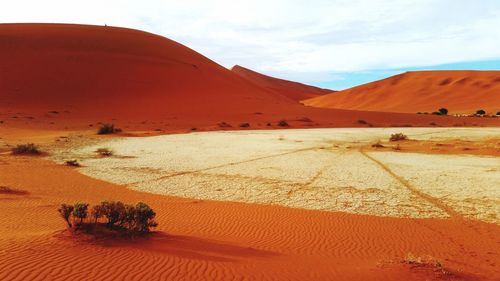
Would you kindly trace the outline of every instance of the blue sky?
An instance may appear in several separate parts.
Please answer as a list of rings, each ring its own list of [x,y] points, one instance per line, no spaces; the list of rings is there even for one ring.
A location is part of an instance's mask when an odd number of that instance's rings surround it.
[[[168,37],[195,50],[228,68],[238,64],[266,74],[301,82],[336,89],[340,89],[382,78],[408,70],[427,69],[499,69],[500,53],[500,1],[496,0],[265,0],[97,0],[43,0],[17,0],[3,2],[0,11],[0,22],[47,22],[74,23],[117,26],[139,29]]]

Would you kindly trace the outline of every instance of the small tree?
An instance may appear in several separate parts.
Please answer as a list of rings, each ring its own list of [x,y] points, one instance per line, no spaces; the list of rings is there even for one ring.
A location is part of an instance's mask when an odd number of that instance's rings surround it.
[[[96,221],[94,222],[97,223],[99,219],[105,215],[105,210],[103,205],[96,205],[94,206],[93,207],[91,213],[92,218]]]
[[[392,141],[396,141],[407,140],[408,138],[405,134],[401,133],[394,133],[396,134],[391,134],[391,136],[389,140]]]
[[[81,225],[82,224],[84,219],[87,217],[87,213],[89,204],[85,203],[76,203],[73,210],[72,215],[76,218],[80,219],[80,220],[79,224]]]
[[[447,115],[448,113],[448,109],[444,108],[441,108],[437,111],[442,115]]]
[[[123,203],[118,201],[119,202],[110,201],[112,202],[105,201],[101,203],[104,211],[104,216],[106,217],[108,221],[107,223],[109,227],[110,227],[114,226],[118,221],[119,223],[121,213],[123,213],[125,209],[125,207]]]
[[[73,227],[72,226],[70,219],[72,213],[74,209],[74,207],[73,205],[65,204],[61,204],[60,209],[59,207],[58,211],[63,219],[65,220],[69,228]]]
[[[135,217],[136,229],[141,232],[149,232],[151,227],[156,227],[158,223],[154,221],[156,214],[146,203],[140,202],[136,204],[135,209]]]
[[[478,110],[476,112],[477,115],[485,115],[486,113],[486,111],[482,109]]]

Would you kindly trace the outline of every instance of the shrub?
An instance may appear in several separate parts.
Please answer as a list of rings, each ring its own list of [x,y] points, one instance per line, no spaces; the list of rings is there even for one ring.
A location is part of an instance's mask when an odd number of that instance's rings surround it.
[[[245,122],[246,123],[241,123],[239,126],[239,127],[244,128],[250,127],[250,124]]]
[[[61,204],[60,209],[59,207],[58,211],[63,219],[65,220],[69,228],[73,227],[72,226],[70,219],[70,217],[74,209],[73,205],[63,204]]]
[[[371,145],[372,147],[377,148],[384,148],[385,146],[379,141],[376,143]]]
[[[357,121],[359,124],[368,124],[368,122],[364,120],[361,120],[361,119]]]
[[[79,162],[75,159],[76,160],[69,160],[64,163],[68,166],[79,167],[80,167],[80,166]]]
[[[113,151],[107,148],[98,148],[96,151],[99,155],[104,157],[108,157],[113,155]]]
[[[19,155],[37,155],[41,154],[41,152],[38,147],[34,144],[33,143],[30,143],[26,144],[20,144],[13,148],[12,150],[12,154]]]
[[[498,116],[500,116],[500,111],[495,114]]]
[[[119,128],[115,128],[114,124],[106,124],[108,123],[104,124],[99,128],[97,133],[101,135],[104,134],[110,134],[117,133],[123,131]]]
[[[394,133],[396,134],[391,134],[391,136],[389,140],[392,141],[396,141],[407,140],[408,138],[405,134],[401,133]]]
[[[89,230],[94,226],[102,225],[110,230],[119,231],[144,233],[149,232],[158,225],[155,219],[156,214],[152,208],[145,203],[140,202],[135,205],[125,204],[119,201],[104,201],[99,204],[92,207],[89,213],[89,204],[85,203],[77,203],[73,205],[66,204],[62,204],[58,210],[61,216],[66,222],[69,228],[73,228],[76,224],[78,230]],[[105,223],[98,223],[101,218],[106,218]],[[71,223],[77,220],[77,223]]]
[[[141,232],[149,232],[151,227],[156,227],[157,225],[156,221],[154,221],[156,214],[148,205],[142,202],[140,202],[136,204],[135,209],[135,217],[136,229]]]
[[[74,206],[73,210],[72,215],[74,218],[80,219],[79,225],[83,224],[83,221],[86,217],[87,219],[87,212],[89,204],[83,203],[76,203]]]
[[[285,120],[280,120],[277,125],[281,127],[288,127],[289,125],[287,121]]]
[[[476,112],[477,115],[485,115],[486,113],[486,111],[482,109],[478,110]]]
[[[441,108],[438,110],[441,115],[447,115],[448,113],[448,109],[444,108]]]
[[[231,125],[223,121],[223,122],[218,123],[218,126],[222,128],[228,128],[232,127]]]

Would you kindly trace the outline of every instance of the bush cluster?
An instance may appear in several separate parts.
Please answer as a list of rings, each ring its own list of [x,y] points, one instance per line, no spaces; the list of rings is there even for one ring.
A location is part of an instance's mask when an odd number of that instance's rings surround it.
[[[281,120],[278,122],[278,126],[283,127],[288,127],[289,125],[287,121],[285,120]]]
[[[115,124],[104,124],[99,128],[97,133],[101,135],[102,134],[110,134],[117,133],[123,131],[119,128],[117,128],[113,125]]]
[[[396,141],[407,140],[408,138],[405,134],[401,133],[394,133],[396,134],[391,134],[391,136],[389,140],[392,141]]]
[[[40,149],[36,145],[32,143],[27,143],[29,144],[20,144],[13,148],[12,150],[12,154],[21,155],[19,154],[30,155],[36,155],[41,154],[41,153]]]
[[[89,204],[85,203],[77,203],[73,205],[67,204],[62,204],[58,210],[59,213],[66,222],[69,228],[74,229],[88,229],[88,226],[101,224],[107,228],[113,230],[143,233],[152,231],[150,230],[158,225],[155,219],[156,213],[146,203],[140,202],[135,205],[126,204],[119,201],[104,201],[99,204],[89,208]]]

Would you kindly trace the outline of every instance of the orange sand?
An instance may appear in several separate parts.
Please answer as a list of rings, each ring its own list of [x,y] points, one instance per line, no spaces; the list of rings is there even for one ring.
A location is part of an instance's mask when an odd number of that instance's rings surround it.
[[[252,82],[180,44],[166,38],[137,30],[99,26],[52,24],[0,24],[0,62],[0,127],[54,130],[71,130],[94,129],[98,122],[113,122],[126,131],[143,130],[162,132],[176,132],[190,130],[209,130],[222,129],[216,124],[225,121],[237,129],[242,122],[250,122],[250,128],[275,128],[278,120],[285,119],[295,128],[314,127],[365,127],[357,120],[364,120],[375,126],[408,125],[429,127],[432,122],[441,126],[459,124],[467,126],[478,125],[499,126],[500,120],[480,118],[458,118],[431,116],[418,116],[414,114],[385,113],[312,108],[303,106],[282,93],[289,91],[295,93],[304,87],[293,84],[283,83],[279,80],[267,79],[266,85]]]
[[[402,219],[300,210],[280,207],[223,202],[197,201],[142,193],[86,177],[69,167],[60,166],[38,158],[27,158],[2,155],[0,159],[0,185],[26,191],[27,195],[0,194],[0,280],[118,280],[166,280],[199,280],[203,279],[230,280],[244,278],[250,280],[442,280],[496,280],[500,277],[499,226],[475,221],[424,219]],[[146,240],[124,241],[75,241],[64,232],[65,224],[56,211],[58,204],[65,202],[85,201],[94,203],[104,199],[122,200],[127,202],[146,201],[158,212],[159,233]],[[414,266],[399,262],[409,253],[423,257],[430,256],[442,262],[451,275],[445,275],[431,267]]]
[[[303,101],[306,105],[318,107],[391,112],[402,112],[411,113],[436,111],[440,108],[444,107],[448,109],[450,114],[474,114],[478,109],[482,109],[493,115],[500,110],[500,71],[420,71],[418,72],[409,72],[366,84],[342,91]]]
[[[291,81],[276,78],[268,76],[262,74],[240,66],[236,65],[231,68],[231,71],[237,74],[251,82],[259,86],[264,88],[278,93],[288,97],[294,100],[299,101],[323,95],[332,92],[332,90],[324,89],[311,86]]]

